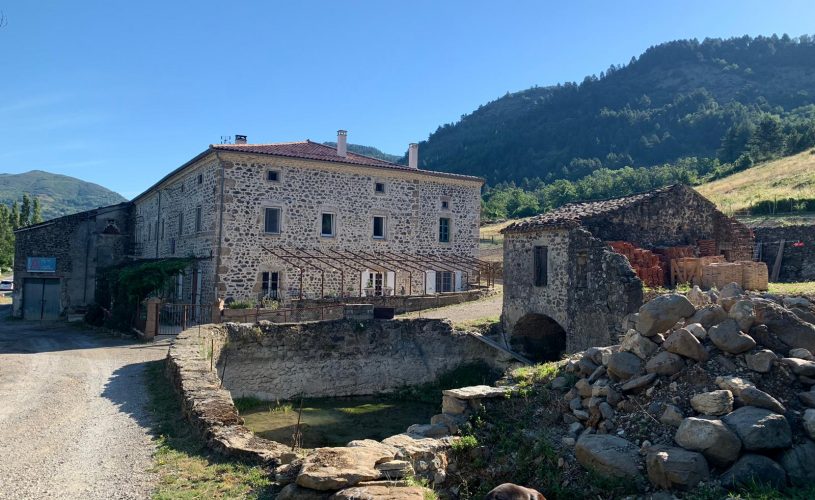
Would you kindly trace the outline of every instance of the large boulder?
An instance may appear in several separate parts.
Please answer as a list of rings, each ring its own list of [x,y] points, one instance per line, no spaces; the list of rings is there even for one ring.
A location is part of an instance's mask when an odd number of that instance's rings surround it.
[[[732,489],[740,487],[751,486],[756,484],[773,487],[779,489],[786,485],[786,472],[778,463],[763,455],[751,454],[745,454],[728,470],[722,474],[720,479],[724,487]]]
[[[637,356],[629,352],[622,351],[612,354],[608,361],[607,370],[610,375],[618,380],[627,380],[641,373],[642,369],[642,360]]]
[[[670,376],[675,374],[682,370],[685,366],[685,361],[679,356],[670,352],[662,351],[648,361],[645,367],[647,373],[655,373],[659,375]]]
[[[648,478],[655,486],[665,489],[677,489],[688,490],[694,488],[698,483],[709,479],[709,471],[707,463],[703,455],[699,453],[686,450],[682,448],[673,447],[656,449],[648,453],[646,457],[646,463]]]
[[[586,434],[579,438],[575,447],[575,454],[578,461],[585,467],[604,476],[631,479],[640,478],[640,472],[637,466],[639,457],[638,452],[638,447],[623,438],[606,434]]]
[[[633,353],[643,360],[648,358],[656,352],[660,348],[657,344],[633,329],[627,332],[621,343],[620,351],[625,351]]]
[[[275,498],[278,500],[326,500],[330,498],[333,492],[329,491],[319,491],[301,487],[294,483],[291,483],[284,487]]]
[[[704,329],[706,330],[728,318],[727,312],[719,305],[711,305],[698,310],[687,322],[689,324],[701,324]]]
[[[708,330],[708,334],[712,342],[721,350],[733,354],[739,354],[749,350],[755,347],[756,343],[754,339],[748,335],[741,332],[736,321],[732,319],[728,319]]]
[[[737,322],[741,331],[747,332],[754,325],[755,319],[755,313],[753,304],[751,300],[740,300],[731,307],[729,313],[729,317]]]
[[[756,322],[763,324],[784,343],[792,347],[798,347],[807,349],[811,352],[815,352],[815,325],[801,319],[791,311],[769,300],[755,300]]]
[[[681,328],[670,335],[662,345],[667,351],[682,356],[692,359],[699,362],[705,362],[709,359],[709,355],[697,338],[688,329]]]
[[[718,390],[709,392],[697,394],[691,398],[691,407],[700,414],[717,416],[726,414],[732,411],[734,399],[731,391],[727,390]]]
[[[688,450],[701,452],[711,463],[717,466],[726,466],[732,464],[738,457],[742,446],[739,437],[719,420],[691,417],[684,419],[678,428],[674,438],[677,444]]]
[[[345,489],[338,492],[332,497],[332,500],[424,500],[433,492],[426,488],[418,486],[375,485],[365,485]]]
[[[810,438],[815,439],[815,409],[808,409],[804,412],[803,421],[803,425],[805,430]]]
[[[815,482],[815,443],[807,439],[803,443],[795,445],[783,453],[780,458],[780,463],[786,472],[790,482],[794,486],[807,486]]]
[[[770,373],[773,363],[778,357],[774,352],[768,349],[763,349],[751,354],[745,354],[745,360],[748,368],[759,373]]]
[[[789,424],[784,416],[762,408],[744,406],[723,417],[723,421],[739,436],[745,450],[755,451],[779,449],[789,447],[792,441],[792,436]]]
[[[503,483],[488,492],[484,499],[485,500],[546,500],[544,496],[541,493],[534,489],[521,486],[511,483]]]
[[[765,409],[782,414],[786,412],[785,408],[779,401],[769,394],[754,387],[748,387],[741,390],[739,397],[740,402],[745,406],[751,406]]]
[[[730,298],[735,298],[739,297],[744,294],[744,290],[737,282],[732,282],[723,286],[719,293],[719,299]]]
[[[704,292],[701,289],[698,285],[694,285],[691,291],[688,292],[687,296],[689,301],[698,309],[706,306],[710,304],[711,300],[709,296]]]
[[[695,307],[685,296],[678,294],[669,294],[659,296],[640,307],[637,325],[637,329],[643,336],[650,337],[668,330],[679,321],[685,318],[692,316],[696,311]]]
[[[297,485],[307,488],[323,491],[328,490],[336,490],[355,485],[360,482],[378,479],[382,473],[375,467],[380,463],[392,460],[394,456],[385,450],[372,447],[339,447],[337,448],[320,448],[316,449],[304,459],[301,470],[296,480]]]
[[[781,362],[789,366],[795,375],[810,377],[815,377],[815,362],[797,358],[782,358]]]

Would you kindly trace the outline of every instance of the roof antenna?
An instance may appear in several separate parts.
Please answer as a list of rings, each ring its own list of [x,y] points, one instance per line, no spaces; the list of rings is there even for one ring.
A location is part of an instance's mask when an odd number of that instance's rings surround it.
[[[221,137],[220,135],[220,144],[232,144],[232,136],[226,136],[222,135]]]

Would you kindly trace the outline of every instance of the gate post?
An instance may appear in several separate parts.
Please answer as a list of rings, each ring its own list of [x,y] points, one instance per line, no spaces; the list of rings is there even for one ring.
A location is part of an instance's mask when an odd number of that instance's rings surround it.
[[[159,313],[161,301],[160,299],[154,297],[146,300],[146,310],[147,314],[144,334],[146,340],[153,340],[158,333],[159,325]]]
[[[224,308],[224,300],[219,298],[215,300],[211,307],[212,307],[211,314],[211,322],[215,324],[221,323],[222,319],[222,311]]]

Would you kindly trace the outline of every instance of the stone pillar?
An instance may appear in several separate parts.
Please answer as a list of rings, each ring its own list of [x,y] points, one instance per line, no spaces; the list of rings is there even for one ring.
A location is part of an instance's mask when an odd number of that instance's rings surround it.
[[[154,297],[146,300],[146,309],[147,315],[145,325],[144,337],[146,340],[150,340],[154,339],[158,332],[159,322],[159,311],[161,300]]]
[[[212,304],[211,319],[212,324],[218,324],[222,322],[222,312],[224,308],[224,300],[219,298],[215,300],[216,301]]]

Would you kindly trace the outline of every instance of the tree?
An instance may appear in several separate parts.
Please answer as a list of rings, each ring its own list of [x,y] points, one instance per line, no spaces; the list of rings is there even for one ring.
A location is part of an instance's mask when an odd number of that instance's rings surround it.
[[[38,197],[33,197],[32,210],[31,220],[31,224],[37,224],[42,222],[41,209],[40,203]]]
[[[765,114],[761,119],[756,128],[749,142],[751,156],[760,159],[768,159],[781,154],[784,149],[785,141],[781,120],[777,115]]]
[[[12,229],[16,229],[20,227],[20,216],[18,206],[16,201],[12,203],[11,209],[9,215],[9,222],[12,228]]]
[[[30,225],[31,221],[31,202],[30,198],[28,194],[24,193],[22,198],[21,209],[20,207],[19,226],[24,227]]]

